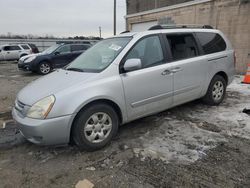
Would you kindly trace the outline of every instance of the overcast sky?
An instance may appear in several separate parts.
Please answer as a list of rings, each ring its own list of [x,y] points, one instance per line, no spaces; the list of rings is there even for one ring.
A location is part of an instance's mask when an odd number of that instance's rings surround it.
[[[47,34],[61,37],[64,36],[74,36],[78,35],[89,36],[99,36],[99,26],[101,26],[103,37],[113,36],[113,0],[0,0],[0,34],[7,34],[9,31],[13,34],[29,34],[45,36]],[[117,33],[125,30],[125,21],[124,17],[126,13],[126,0],[117,0]]]

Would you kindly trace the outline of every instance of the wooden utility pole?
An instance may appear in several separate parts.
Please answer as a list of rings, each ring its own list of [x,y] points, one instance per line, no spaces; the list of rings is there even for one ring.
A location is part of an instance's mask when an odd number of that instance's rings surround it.
[[[114,31],[114,35],[116,35],[116,0],[114,0],[114,22],[113,26],[114,28],[113,27]]]

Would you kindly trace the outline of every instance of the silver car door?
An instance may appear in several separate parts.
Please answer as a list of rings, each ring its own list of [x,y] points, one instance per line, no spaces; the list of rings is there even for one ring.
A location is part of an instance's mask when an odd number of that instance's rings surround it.
[[[173,79],[173,75],[170,71],[171,65],[166,62],[162,48],[163,44],[161,44],[160,39],[158,35],[153,35],[142,39],[135,44],[125,57],[123,63],[128,59],[137,58],[141,59],[142,65],[141,69],[121,74],[121,77],[123,84],[126,102],[127,111],[129,120],[133,120],[146,115],[164,110],[172,105]]]
[[[175,34],[167,35],[167,39],[172,53],[173,62],[171,62],[172,66],[171,71],[174,76],[174,89],[173,93],[174,97],[173,96],[174,105],[182,104],[183,103],[200,97],[202,89],[202,83],[204,83],[205,77],[205,73],[202,67],[204,62],[204,58],[199,55],[199,50],[194,37],[191,33],[185,33],[181,34]]]
[[[20,54],[22,51],[22,49],[20,47],[16,45],[17,46],[11,46],[11,55],[12,59],[18,60],[20,58]]]

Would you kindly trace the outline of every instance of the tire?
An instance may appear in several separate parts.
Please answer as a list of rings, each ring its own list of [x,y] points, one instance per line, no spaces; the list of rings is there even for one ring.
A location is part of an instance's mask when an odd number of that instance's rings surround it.
[[[96,104],[89,107],[79,112],[74,122],[72,133],[73,140],[80,150],[94,151],[100,149],[109,144],[112,138],[117,134],[119,122],[117,114],[114,109],[110,106],[101,102],[100,104]]]
[[[211,81],[208,89],[206,94],[203,98],[202,101],[209,105],[213,105],[215,106],[220,104],[223,100],[225,96],[226,90],[227,85],[225,80],[222,76],[218,75],[215,75]]]
[[[52,71],[52,67],[51,67],[50,63],[46,62],[42,62],[41,64],[40,62],[38,69],[38,73],[42,75],[45,75],[51,72]]]

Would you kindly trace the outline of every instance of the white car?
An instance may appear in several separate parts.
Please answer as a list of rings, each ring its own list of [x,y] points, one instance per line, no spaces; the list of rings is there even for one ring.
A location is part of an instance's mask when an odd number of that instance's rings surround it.
[[[19,58],[32,53],[32,50],[28,44],[9,44],[11,45],[6,45],[0,46],[0,61],[13,60],[19,60]]]

